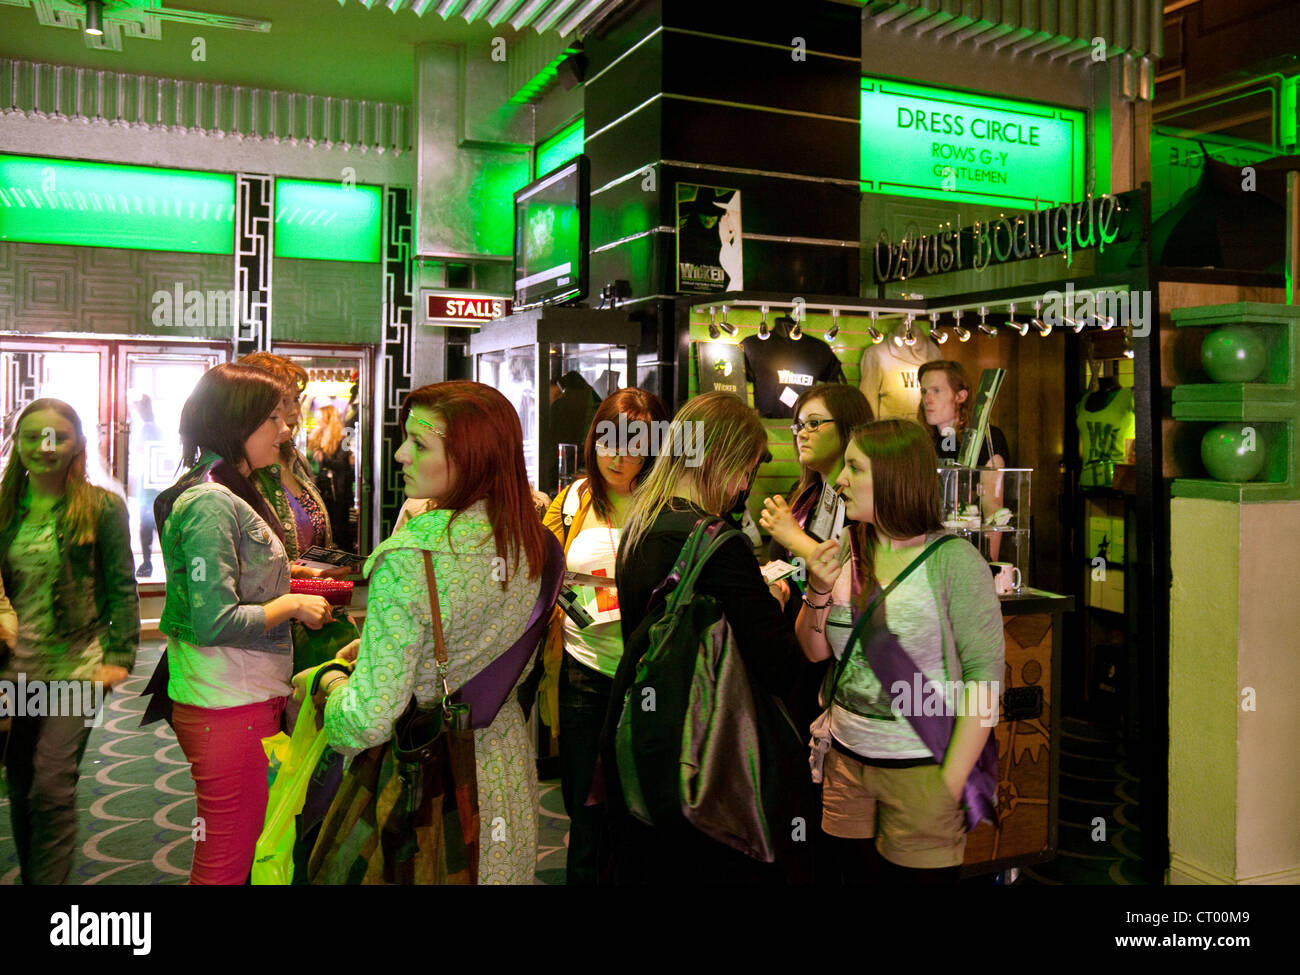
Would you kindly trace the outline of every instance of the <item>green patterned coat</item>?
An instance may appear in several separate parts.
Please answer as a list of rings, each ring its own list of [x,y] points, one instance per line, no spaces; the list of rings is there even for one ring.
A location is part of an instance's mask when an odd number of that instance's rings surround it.
[[[540,579],[528,580],[526,570],[512,576],[505,590],[484,502],[477,502],[455,519],[448,534],[449,511],[436,510],[414,517],[374,550],[364,567],[370,586],[361,645],[353,677],[328,699],[324,723],[330,745],[349,754],[387,741],[413,693],[422,705],[442,697],[421,553],[427,549],[433,556],[448,659],[447,683],[453,692],[504,652],[522,634],[540,588]],[[536,867],[538,796],[534,746],[513,693],[489,727],[475,732],[481,826],[479,883],[484,884],[532,884]]]

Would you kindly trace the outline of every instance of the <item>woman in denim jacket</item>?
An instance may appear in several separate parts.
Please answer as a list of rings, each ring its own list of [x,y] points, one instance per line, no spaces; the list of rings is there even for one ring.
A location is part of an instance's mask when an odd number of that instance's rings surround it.
[[[194,466],[158,498],[155,511],[167,573],[167,596],[159,627],[167,637],[168,695],[173,703],[172,720],[179,743],[192,766],[198,817],[204,828],[195,848],[191,884],[243,884],[250,870],[267,803],[267,759],[260,740],[275,735],[290,687],[292,652],[288,622],[295,618],[315,629],[332,617],[329,604],[319,596],[289,594],[290,571],[279,521],[249,480],[250,471],[273,464],[287,432],[281,409],[281,388],[269,377],[252,367],[222,364],[205,373],[183,408],[180,424],[184,461]]]
[[[28,405],[17,420],[14,450],[0,484],[0,577],[18,618],[12,652],[1,676],[16,683],[67,682],[48,689],[42,714],[24,713],[38,699],[21,691],[23,710],[14,718],[6,755],[13,831],[24,885],[65,883],[74,861],[77,834],[76,795],[79,765],[104,692],[127,677],[133,664],[139,636],[139,613],[126,507],[116,495],[90,484],[86,477],[86,443],[77,413],[66,402],[41,398]]]

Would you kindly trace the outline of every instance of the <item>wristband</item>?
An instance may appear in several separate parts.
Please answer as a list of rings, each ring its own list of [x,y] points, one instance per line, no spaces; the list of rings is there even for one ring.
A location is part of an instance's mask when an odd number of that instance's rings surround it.
[[[815,604],[810,601],[806,593],[802,596],[802,600],[805,605],[815,610],[821,610],[830,606],[833,600],[828,600],[824,603],[820,604]]]
[[[350,677],[351,669],[348,665],[335,661],[331,661],[319,667],[315,673],[311,683],[309,693],[314,696],[318,693],[321,681],[325,674],[334,671],[341,672]]]
[[[818,590],[813,587],[810,579],[808,586],[808,590],[817,595],[827,595],[831,593],[834,589],[824,591]]]

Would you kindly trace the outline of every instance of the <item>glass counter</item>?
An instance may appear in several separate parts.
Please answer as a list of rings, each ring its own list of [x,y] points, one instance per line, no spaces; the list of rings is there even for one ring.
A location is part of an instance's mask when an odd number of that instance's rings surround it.
[[[1010,591],[1018,592],[1030,585],[1031,497],[1032,469],[1006,468],[995,470],[987,468],[971,468],[952,465],[939,467],[943,525],[972,542],[990,563],[1007,563],[1018,570],[1018,580]]]

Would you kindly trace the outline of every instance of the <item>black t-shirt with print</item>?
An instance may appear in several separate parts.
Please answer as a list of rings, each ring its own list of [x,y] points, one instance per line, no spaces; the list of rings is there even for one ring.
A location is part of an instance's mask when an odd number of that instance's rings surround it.
[[[745,354],[747,371],[754,384],[754,403],[761,416],[769,418],[791,418],[795,399],[809,387],[822,382],[843,382],[842,365],[832,350],[824,341],[807,335],[796,341],[773,332],[766,341],[752,335],[742,341],[741,346]]]

